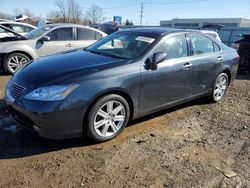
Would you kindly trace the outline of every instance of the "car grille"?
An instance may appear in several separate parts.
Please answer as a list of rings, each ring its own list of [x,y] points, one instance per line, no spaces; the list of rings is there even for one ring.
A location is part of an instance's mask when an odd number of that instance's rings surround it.
[[[19,97],[23,92],[25,89],[25,88],[13,82],[9,85],[11,86],[9,88],[11,96],[15,99]]]

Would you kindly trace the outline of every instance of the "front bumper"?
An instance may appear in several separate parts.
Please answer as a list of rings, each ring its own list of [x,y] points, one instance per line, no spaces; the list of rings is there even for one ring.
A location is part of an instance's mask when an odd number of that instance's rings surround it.
[[[17,101],[13,101],[7,97],[5,97],[5,101],[8,107],[10,113],[15,120],[19,124],[25,128],[34,132],[38,133],[40,136],[52,139],[61,139],[78,137],[82,136],[82,129],[84,113],[85,111],[82,105],[78,105],[70,103],[70,101],[56,101],[50,102],[38,101],[34,101],[23,99]]]

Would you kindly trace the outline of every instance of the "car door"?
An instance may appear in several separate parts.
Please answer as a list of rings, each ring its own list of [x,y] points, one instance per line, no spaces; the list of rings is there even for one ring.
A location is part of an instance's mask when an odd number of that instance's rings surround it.
[[[75,42],[76,48],[83,48],[88,46],[100,39],[102,38],[102,35],[96,31],[89,28],[85,28],[77,27],[76,30],[76,40]]]
[[[202,35],[193,33],[194,34],[189,34],[191,50],[192,52],[192,57],[193,57],[191,62],[193,66],[193,74],[192,89],[192,93],[194,96],[197,95],[207,92],[211,89],[216,78],[222,68],[222,63],[223,59],[221,51],[219,46],[213,41],[207,37]]]
[[[140,114],[148,113],[157,109],[171,104],[192,96],[191,95],[192,68],[190,61],[187,42],[185,33],[171,35],[161,41],[152,54],[159,52],[167,52],[167,59],[159,64],[156,70],[148,70],[143,65],[141,72],[140,99]],[[147,64],[147,61],[151,61],[149,57],[144,64]]]
[[[44,56],[70,50],[75,48],[74,44],[73,29],[72,27],[59,27],[61,28],[57,28],[46,34],[47,39],[50,39],[48,40],[43,40],[42,38],[38,40],[36,46],[38,55],[40,56]]]

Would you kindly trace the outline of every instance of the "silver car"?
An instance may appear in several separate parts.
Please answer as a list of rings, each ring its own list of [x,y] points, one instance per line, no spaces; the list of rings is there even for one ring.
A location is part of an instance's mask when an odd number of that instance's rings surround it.
[[[36,59],[40,57],[45,56],[56,53],[67,51],[74,49],[86,47],[105,36],[105,33],[96,29],[86,26],[71,24],[50,24],[38,28],[30,32],[26,35],[22,36],[15,32],[12,32],[16,35],[0,39],[0,51],[1,63],[5,70],[13,74],[23,65],[31,60]],[[6,29],[11,32],[8,28],[4,28]]]
[[[26,23],[10,21],[1,21],[0,19],[0,23],[1,25],[6,27],[22,35],[25,35],[31,31],[37,28],[37,27],[34,26]],[[3,29],[0,29],[0,38],[7,37],[10,35],[14,35],[9,32],[7,32]]]

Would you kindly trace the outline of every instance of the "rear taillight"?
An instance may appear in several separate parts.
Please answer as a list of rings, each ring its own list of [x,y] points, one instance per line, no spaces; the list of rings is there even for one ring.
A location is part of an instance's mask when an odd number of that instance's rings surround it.
[[[237,57],[237,61],[239,62],[240,58],[239,54]]]

